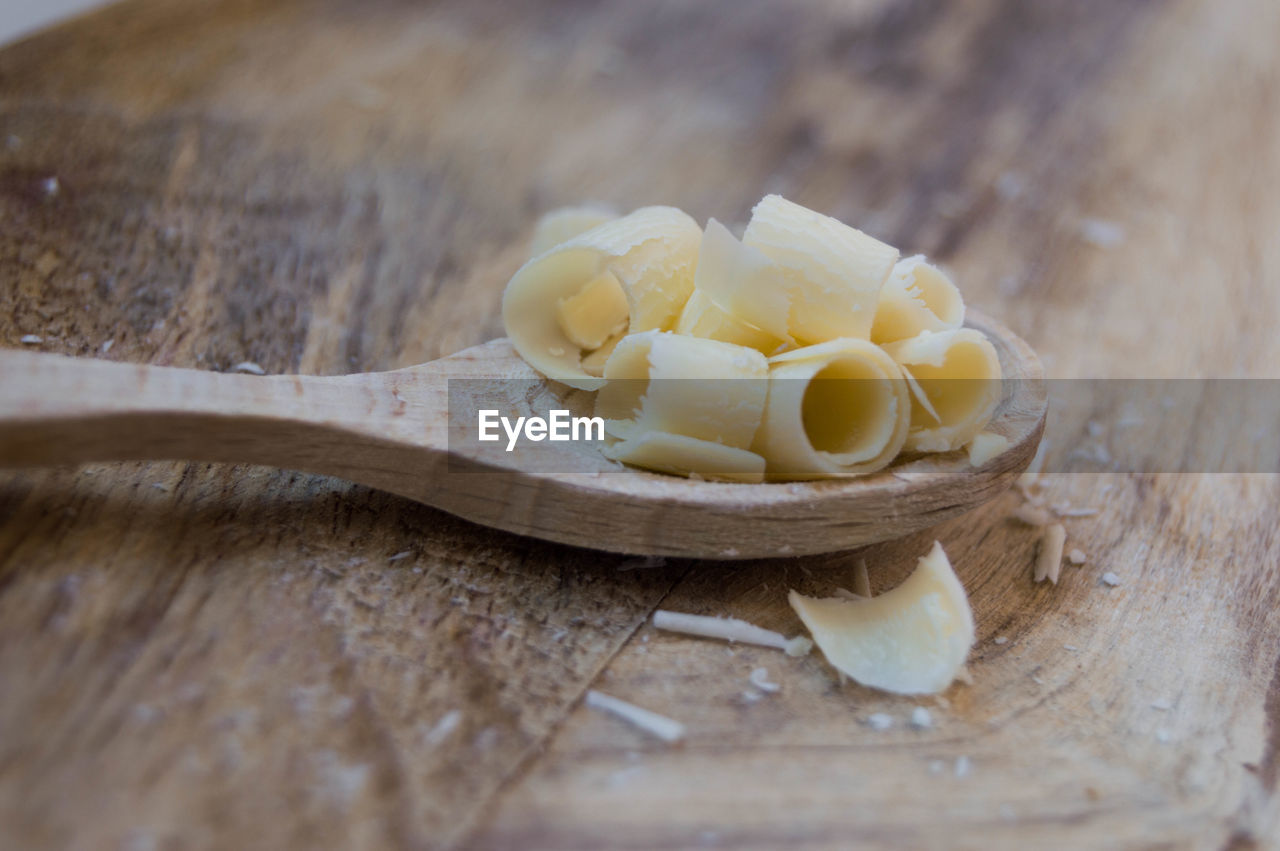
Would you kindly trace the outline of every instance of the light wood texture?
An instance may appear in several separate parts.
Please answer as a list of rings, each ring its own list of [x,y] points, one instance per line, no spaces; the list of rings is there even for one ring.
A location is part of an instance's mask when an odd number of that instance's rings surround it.
[[[1009,520],[1016,493],[901,541],[847,554],[724,564],[686,561],[635,571],[636,561],[495,532],[405,500],[321,477],[241,467],[156,462],[2,474],[0,509],[0,833],[5,847],[535,848],[774,847],[1271,847],[1276,828],[1280,738],[1280,577],[1276,526],[1280,492],[1275,476],[1070,476],[1048,482],[1049,498],[1103,511],[1064,522],[1088,560],[1054,587],[1030,582],[1037,534]],[[498,336],[497,302],[538,213],[561,202],[675,203],[697,216],[740,222],[764,191],[777,191],[947,263],[967,296],[1036,347],[1050,376],[1276,376],[1280,355],[1280,200],[1280,9],[1272,2],[805,2],[545,4],[144,1],[128,3],[0,52],[0,344],[36,333],[49,352],[129,361],[222,371],[250,359],[273,373],[340,374],[410,367]],[[642,625],[654,607],[742,617],[793,635],[785,587],[813,594],[848,585],[861,557],[877,590],[895,583],[935,538],[943,542],[971,596],[980,633],[969,686],[952,687],[928,731],[902,725],[912,703],[841,685],[823,662],[653,633]],[[673,750],[577,704],[589,686],[688,723],[687,743]],[[758,664],[784,689],[751,705],[739,697]],[[1083,239],[1087,217],[1121,224],[1122,240],[1104,248]],[[880,733],[858,721],[876,710],[899,720]]]
[[[475,522],[566,544],[634,554],[721,559],[838,551],[907,535],[991,500],[1029,464],[1042,432],[1047,403],[1040,365],[1029,347],[996,321],[977,313],[968,321],[988,334],[1002,355],[1005,396],[987,429],[1010,438],[1010,448],[976,469],[963,451],[903,458],[876,475],[833,481],[744,486],[659,475],[611,464],[591,442],[522,443],[511,450],[475,441],[475,411],[490,406],[513,418],[542,415],[559,406],[575,416],[592,416],[594,395],[548,384],[520,360],[507,340],[496,340],[426,364],[388,372],[337,377],[228,375],[188,369],[107,363],[16,351],[0,353],[0,467],[46,466],[108,460],[182,459],[266,465],[335,476],[422,502]]]

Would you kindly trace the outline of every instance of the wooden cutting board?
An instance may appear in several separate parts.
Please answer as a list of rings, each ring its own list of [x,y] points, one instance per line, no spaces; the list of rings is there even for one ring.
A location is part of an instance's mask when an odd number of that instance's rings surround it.
[[[907,540],[835,556],[730,564],[677,562],[642,570],[631,560],[512,537],[340,481],[266,469],[162,463],[0,475],[0,845],[7,848],[433,848],[1266,847],[1276,835],[1280,657],[1277,476],[1051,476],[1049,498],[1102,511],[1067,521],[1070,544],[1088,555],[1055,587],[1030,581],[1037,534],[1008,520],[1016,494]],[[1280,305],[1280,6],[1269,0],[1223,4],[1143,0],[910,2],[541,3],[137,0],[12,45],[0,51],[0,342],[81,356],[227,370],[250,361],[270,372],[341,373],[411,365],[499,335],[498,301],[539,212],[566,202],[675,203],[700,218],[743,221],[757,197],[774,190],[948,263],[968,297],[1037,346],[1052,376],[1277,376]],[[968,685],[953,686],[944,701],[891,698],[840,681],[824,661],[655,633],[644,624],[654,607],[745,618],[792,635],[799,628],[784,593],[845,586],[864,557],[878,591],[897,583],[934,538],[943,541],[970,593],[980,631]],[[687,723],[688,742],[669,748],[579,703],[588,687],[634,701]],[[762,665],[782,691],[750,703],[746,676]],[[907,728],[912,706],[930,707],[933,729]],[[882,732],[861,722],[876,711],[897,721]]]

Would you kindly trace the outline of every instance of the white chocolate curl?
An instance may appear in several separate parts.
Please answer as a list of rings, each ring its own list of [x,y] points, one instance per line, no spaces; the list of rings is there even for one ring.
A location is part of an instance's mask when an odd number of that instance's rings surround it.
[[[769,394],[763,420],[752,449],[767,458],[769,478],[796,479],[867,474],[887,466],[904,446],[910,423],[910,392],[899,368],[883,350],[866,340],[842,339],[790,351],[770,359]]]
[[[614,281],[621,289],[628,307],[626,328],[633,332],[672,327],[691,294],[701,232],[693,218],[673,207],[648,207],[590,229],[531,259],[513,276],[504,293],[502,311],[505,330],[522,358],[549,378],[586,390],[598,389],[605,381],[583,369],[582,358],[591,350],[574,341],[606,341],[617,332],[616,299],[609,295]],[[596,292],[586,299],[582,291],[592,283]]]

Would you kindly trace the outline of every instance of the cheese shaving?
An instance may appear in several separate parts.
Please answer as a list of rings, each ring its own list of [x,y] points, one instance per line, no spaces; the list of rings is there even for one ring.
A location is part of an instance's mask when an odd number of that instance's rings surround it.
[[[932,727],[933,723],[931,714],[927,708],[922,706],[916,706],[912,711],[910,718],[910,725],[916,729],[928,729]]]
[[[1058,579],[1066,536],[1065,528],[1060,524],[1055,523],[1046,528],[1041,539],[1039,552],[1035,569],[1034,582],[1040,582],[1047,579],[1056,585]]]
[[[1013,513],[1013,517],[1024,524],[1037,527],[1043,527],[1052,523],[1052,516],[1043,508],[1029,502],[1018,507]]]
[[[677,742],[685,736],[686,729],[684,725],[675,720],[619,699],[591,689],[586,695],[585,703],[588,707],[599,709],[615,716],[652,735],[669,743]]]
[[[861,600],[808,598],[792,591],[789,600],[829,662],[840,671],[866,686],[902,694],[941,693],[960,673],[974,641],[974,621],[967,597],[940,544],[936,542],[930,552],[919,560],[917,568],[901,585],[877,597]]]
[[[975,436],[967,446],[968,456],[971,467],[981,467],[1007,450],[1011,444],[1007,437],[992,432],[982,431]]]
[[[1073,508],[1066,504],[1057,504],[1053,506],[1054,513],[1061,517],[1089,517],[1097,515],[1100,509],[1094,508]]]
[[[652,622],[654,627],[661,630],[781,649],[789,655],[800,656],[806,655],[813,644],[803,637],[788,638],[777,632],[765,629],[736,618],[723,618],[674,612],[666,610],[656,610],[653,615]]]
[[[536,224],[530,247],[530,257],[535,257],[595,227],[613,220],[619,217],[617,211],[603,205],[589,205],[559,208],[544,214]]]
[[[873,595],[870,583],[868,569],[865,559],[860,559],[855,567],[854,580],[854,593],[865,598],[871,598]]]
[[[1024,488],[1029,488],[1035,485],[1038,481],[1042,471],[1049,445],[1048,441],[1042,439],[1027,469],[1018,477],[1018,484]]]
[[[874,730],[881,731],[889,729],[893,726],[893,717],[884,713],[873,713],[865,718],[865,723]]]
[[[781,688],[779,684],[769,681],[767,668],[759,667],[752,670],[749,676],[749,680],[751,684],[763,692],[770,693],[777,693]]]

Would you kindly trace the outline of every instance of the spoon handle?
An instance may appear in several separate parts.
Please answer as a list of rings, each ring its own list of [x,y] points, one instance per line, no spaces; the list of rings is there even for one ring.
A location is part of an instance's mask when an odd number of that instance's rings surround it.
[[[439,397],[430,385],[441,383],[414,371],[331,377],[289,375],[263,376],[122,363],[11,350],[0,351],[0,467],[24,467],[75,464],[89,461],[178,459],[262,464],[365,479],[352,473],[373,462],[369,450],[383,457],[400,445],[389,439],[405,428],[393,409],[405,407],[399,386],[408,385],[417,399],[430,405]]]

